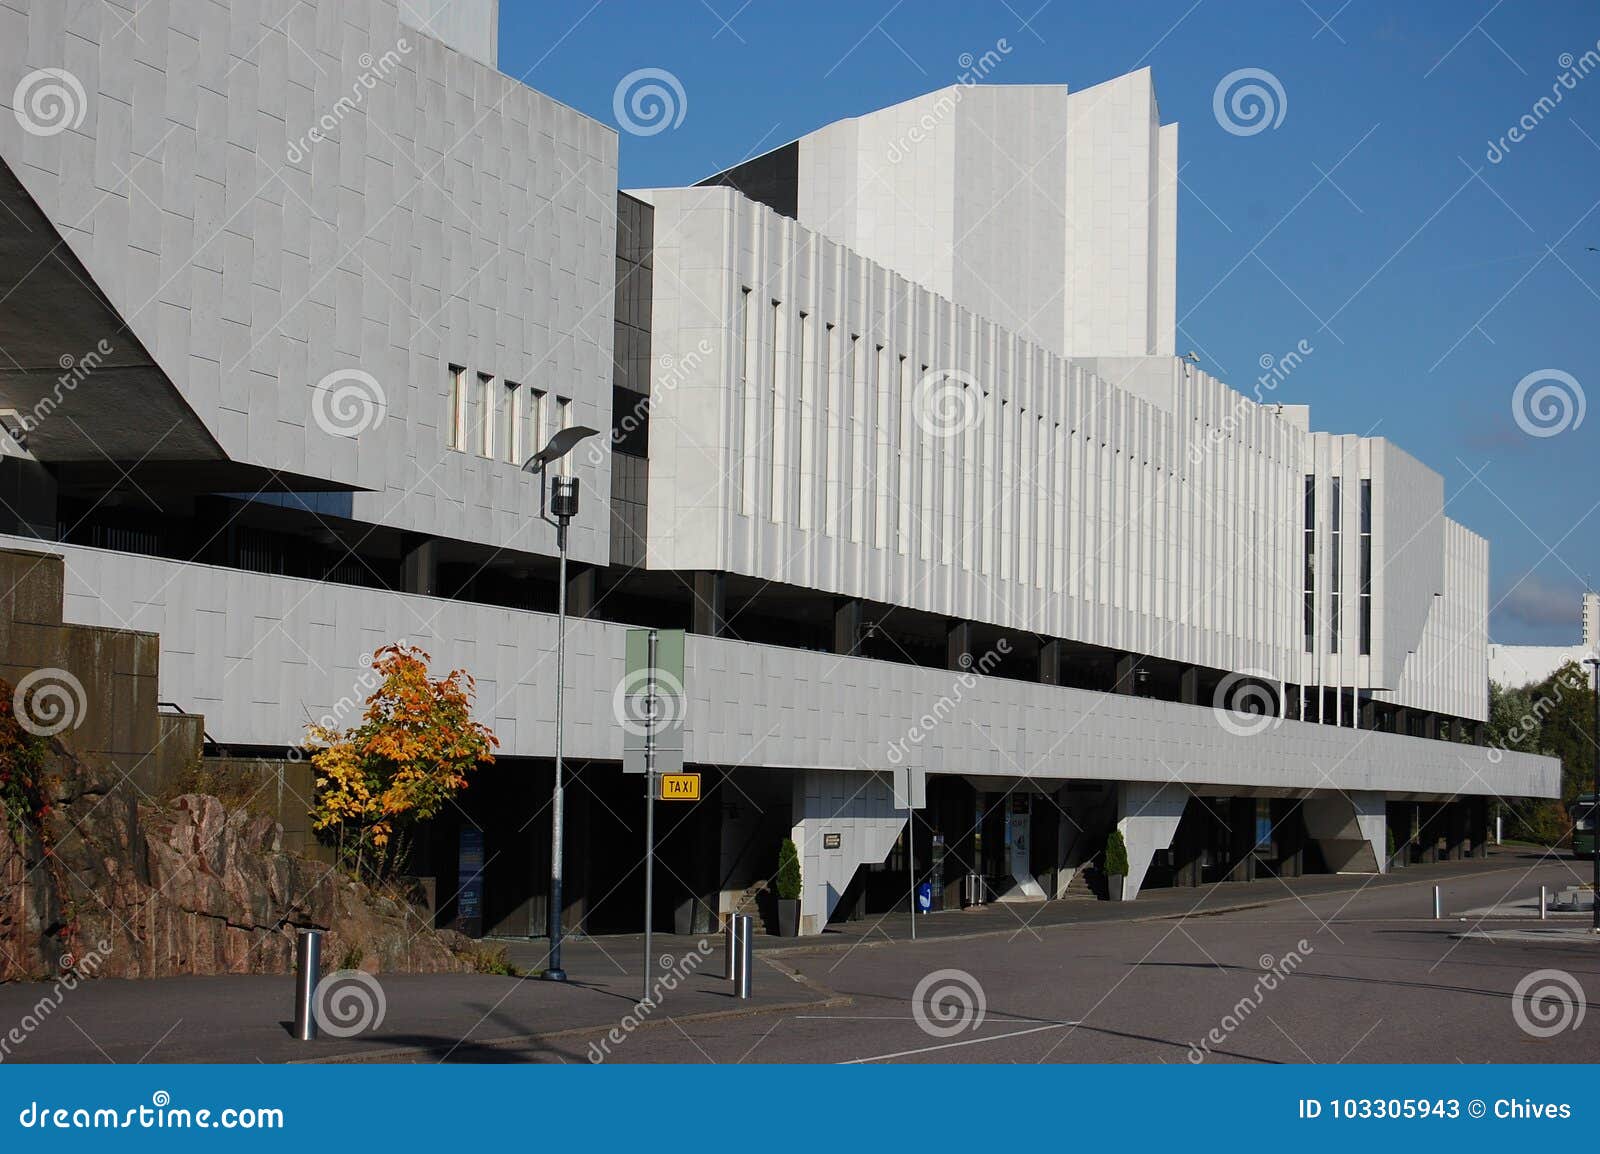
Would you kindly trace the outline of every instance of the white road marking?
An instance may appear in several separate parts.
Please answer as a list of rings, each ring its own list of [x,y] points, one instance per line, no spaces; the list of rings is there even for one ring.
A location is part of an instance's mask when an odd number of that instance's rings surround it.
[[[911,1056],[953,1048],[1002,1040],[1052,1030],[1078,1026],[1078,1021],[1057,1022],[1022,1030],[1013,1031],[1001,1034],[944,1043],[886,1054],[849,1060],[840,1064],[861,1064],[882,1061]]]

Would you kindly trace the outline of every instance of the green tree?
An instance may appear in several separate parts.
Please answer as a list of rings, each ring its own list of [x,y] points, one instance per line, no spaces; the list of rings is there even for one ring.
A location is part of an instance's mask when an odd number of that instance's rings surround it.
[[[1587,671],[1578,663],[1570,660],[1542,681],[1515,688],[1490,682],[1487,734],[1492,749],[1539,754],[1558,758],[1561,763],[1561,795],[1558,801],[1528,798],[1508,800],[1509,835],[1553,846],[1570,836],[1572,805],[1578,795],[1592,788],[1594,780],[1593,695]]]

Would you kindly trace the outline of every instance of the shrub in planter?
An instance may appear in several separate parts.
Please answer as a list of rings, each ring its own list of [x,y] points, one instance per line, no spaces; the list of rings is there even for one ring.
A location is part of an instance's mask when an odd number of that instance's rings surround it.
[[[1123,901],[1125,880],[1129,870],[1126,842],[1119,828],[1113,828],[1107,839],[1104,857],[1105,870],[1108,881],[1108,895],[1111,901]]]
[[[798,848],[792,839],[785,839],[780,847],[778,867],[774,880],[774,884],[777,896],[778,930],[780,936],[798,936],[798,925],[802,880],[801,862]]]

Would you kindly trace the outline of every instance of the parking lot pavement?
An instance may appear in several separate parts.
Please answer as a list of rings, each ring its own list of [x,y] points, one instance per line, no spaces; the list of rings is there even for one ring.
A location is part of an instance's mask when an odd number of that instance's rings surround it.
[[[484,975],[379,975],[383,1014],[353,1036],[300,1044],[289,1037],[292,979],[257,976],[87,982],[41,1012],[51,986],[33,982],[0,987],[0,1030],[32,1021],[6,1061],[287,1061],[326,1060],[587,1062],[1108,1061],[1170,1062],[1593,1061],[1600,1059],[1600,1015],[1591,1015],[1590,996],[1600,991],[1600,944],[1581,935],[1565,940],[1485,940],[1477,931],[1539,925],[1467,913],[1516,903],[1544,886],[1565,886],[1588,865],[1509,850],[1482,861],[1417,868],[1386,877],[1322,877],[1151,893],[1128,905],[1060,903],[925,918],[916,943],[895,938],[907,925],[856,923],[818,939],[763,941],[750,1003],[730,997],[716,940],[659,936],[653,944],[655,976],[676,975],[656,1006],[640,1013],[642,941],[632,938],[570,941],[563,959],[572,981],[565,985]],[[1443,887],[1445,919],[1431,918],[1434,884]]]
[[[1186,907],[1152,919],[1040,924],[1018,932],[938,937],[879,949],[865,938],[776,955],[815,982],[851,999],[849,1005],[682,1025],[682,1031],[654,1031],[626,1056],[630,1061],[719,1062],[1435,1062],[1439,1061],[1590,1062],[1600,1059],[1600,1019],[1589,1002],[1600,993],[1600,942],[1488,942],[1459,936],[1487,922],[1464,913],[1571,881],[1574,864],[1533,854],[1505,853],[1462,870],[1459,862],[1382,879],[1328,878],[1221,913],[1191,890]],[[1432,919],[1432,885],[1442,885],[1444,919]]]

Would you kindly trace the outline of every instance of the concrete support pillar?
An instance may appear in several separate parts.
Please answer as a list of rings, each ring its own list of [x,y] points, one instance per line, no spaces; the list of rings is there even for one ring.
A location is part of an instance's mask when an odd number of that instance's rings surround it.
[[[1254,881],[1255,860],[1252,853],[1255,843],[1255,799],[1250,796],[1229,799],[1226,817],[1229,827],[1230,869],[1227,881]]]
[[[821,934],[859,866],[883,861],[906,826],[906,810],[896,808],[890,773],[873,774],[865,781],[861,772],[822,770],[795,772],[791,836],[801,853],[803,878],[800,915],[801,935]]]
[[[1171,846],[1184,812],[1189,793],[1182,785],[1133,782],[1119,783],[1117,828],[1122,832],[1127,848],[1130,871],[1124,886],[1124,898],[1129,901],[1136,897],[1143,883],[1155,853]]]
[[[1385,796],[1375,792],[1319,793],[1306,798],[1302,805],[1307,835],[1318,843],[1329,870],[1336,873],[1383,873],[1387,858],[1386,846],[1387,836]]]
[[[836,600],[833,617],[833,653],[840,655],[852,655],[856,653],[861,639],[864,620],[863,602],[855,597]]]
[[[1186,666],[1179,674],[1179,701],[1184,704],[1195,705],[1199,703],[1198,696],[1198,685],[1199,669],[1194,666]]]
[[[1443,815],[1445,843],[1444,855],[1447,860],[1456,861],[1470,856],[1470,840],[1468,803],[1463,800],[1456,800],[1443,805]]]
[[[723,636],[726,630],[726,574],[718,571],[695,571],[693,579],[693,604],[691,618],[691,633],[709,636]]]
[[[1478,858],[1486,858],[1490,835],[1489,803],[1487,797],[1478,796],[1465,799],[1463,803],[1467,811],[1467,856]]]
[[[435,539],[407,534],[403,539],[400,572],[402,592],[431,596],[439,595],[437,551],[438,543]]]
[[[964,620],[951,620],[947,628],[947,668],[953,670],[964,670],[970,668],[973,661],[971,635],[971,622]]]
[[[1417,860],[1421,863],[1434,863],[1440,860],[1440,845],[1445,829],[1444,807],[1438,803],[1425,802],[1417,804],[1417,843],[1418,847]]]
[[[1475,721],[1471,723],[1470,734],[1472,744],[1481,747],[1487,745],[1486,730],[1486,724],[1482,721]]]
[[[1410,712],[1404,707],[1396,707],[1393,712],[1394,732],[1406,736],[1410,736]]]
[[[1137,654],[1121,654],[1116,661],[1113,682],[1113,691],[1120,694],[1133,695],[1136,691],[1136,672],[1138,660]]]
[[[1305,828],[1303,815],[1300,811],[1300,802],[1296,799],[1274,799],[1271,803],[1271,816],[1278,857],[1277,869],[1280,877],[1300,877],[1304,871]]]
[[[0,456],[0,532],[52,541],[56,539],[58,514],[57,501],[58,489],[55,477],[40,462],[24,457]]]
[[[586,566],[573,567],[569,563],[567,598],[567,611],[572,617],[587,618],[592,616],[597,598],[598,572],[594,567]]]
[[[1358,727],[1363,730],[1371,730],[1376,728],[1376,703],[1369,699],[1362,702],[1359,707],[1359,716]]]
[[[1421,736],[1430,739],[1437,739],[1439,735],[1439,717],[1431,712],[1422,714],[1422,729]]]
[[[1063,657],[1063,643],[1057,639],[1044,639],[1040,645],[1038,665],[1038,676],[1041,684],[1056,685],[1061,684],[1061,669]]]

